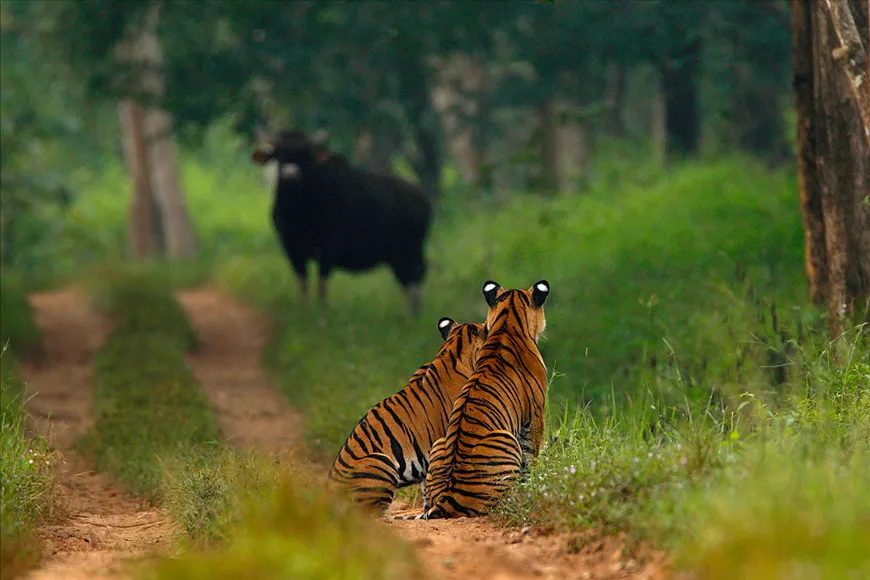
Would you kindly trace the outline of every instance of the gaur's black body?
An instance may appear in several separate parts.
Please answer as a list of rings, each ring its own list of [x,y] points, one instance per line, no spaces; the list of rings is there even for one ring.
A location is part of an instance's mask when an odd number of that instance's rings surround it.
[[[351,166],[343,157],[328,154],[300,133],[280,133],[271,153],[256,152],[253,158],[261,164],[274,159],[278,164],[278,177],[272,219],[284,249],[303,287],[303,300],[307,299],[307,262],[313,260],[319,263],[320,298],[324,300],[326,279],[334,268],[356,271],[368,270],[380,264],[388,264],[405,291],[410,312],[415,315],[419,308],[419,286],[425,275],[424,245],[431,222],[431,206],[420,188],[395,177],[380,175]]]

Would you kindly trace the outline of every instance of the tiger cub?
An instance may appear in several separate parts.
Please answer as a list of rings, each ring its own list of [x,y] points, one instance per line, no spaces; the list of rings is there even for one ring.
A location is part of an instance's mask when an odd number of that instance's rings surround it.
[[[485,325],[478,323],[458,323],[446,317],[439,320],[438,327],[445,341],[435,358],[416,372],[403,390],[375,405],[358,423],[348,437],[333,463],[328,476],[331,483],[349,491],[351,496],[365,508],[375,513],[383,513],[393,501],[396,489],[420,482],[425,495],[425,479],[429,462],[429,454],[432,444],[444,435],[450,411],[459,392],[472,373],[477,356],[485,336]]]
[[[429,506],[417,519],[473,517],[487,512],[491,506],[519,476],[526,463],[538,455],[544,432],[544,415],[547,385],[547,370],[537,344],[546,324],[543,306],[550,292],[549,284],[543,279],[527,290],[504,290],[497,282],[489,281],[483,285],[483,293],[489,307],[486,324],[487,337],[479,353],[475,370],[454,404],[444,438],[437,441],[432,448],[426,484],[426,502]]]

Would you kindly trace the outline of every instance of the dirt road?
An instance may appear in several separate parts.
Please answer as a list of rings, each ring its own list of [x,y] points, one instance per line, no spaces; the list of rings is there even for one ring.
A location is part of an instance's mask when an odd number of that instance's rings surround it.
[[[93,359],[107,332],[107,324],[77,292],[66,290],[31,296],[37,323],[43,334],[44,355],[40,362],[24,366],[21,370],[22,378],[28,383],[32,397],[27,406],[36,431],[46,436],[63,457],[58,471],[65,504],[61,517],[38,530],[45,558],[42,565],[26,577],[40,580],[85,580],[93,578],[122,578],[123,561],[138,555],[163,550],[169,545],[172,527],[163,513],[113,488],[102,475],[95,474],[73,449],[75,441],[92,426],[92,391]]]
[[[27,366],[22,373],[36,394],[29,406],[41,432],[48,435],[68,459],[59,473],[68,504],[67,517],[39,530],[49,557],[29,578],[45,579],[107,577],[123,578],[123,561],[140,554],[166,551],[173,531],[165,515],[112,488],[101,476],[91,473],[71,449],[72,443],[92,425],[91,406],[92,359],[107,332],[105,323],[76,292],[65,291],[33,296],[31,300],[46,341],[43,364]],[[302,416],[288,407],[261,367],[262,352],[269,336],[268,323],[261,315],[213,290],[198,290],[179,293],[179,298],[200,338],[200,349],[187,357],[195,377],[207,392],[228,442],[240,448],[256,447],[273,453],[301,447],[303,428]],[[386,524],[415,545],[428,578],[504,580],[535,578],[584,579],[625,578],[649,579],[662,577],[661,555],[654,555],[643,565],[621,557],[621,542],[614,538],[586,542],[583,550],[569,554],[569,539],[566,535],[540,533],[534,530],[502,530],[486,518],[430,522],[394,521]]]

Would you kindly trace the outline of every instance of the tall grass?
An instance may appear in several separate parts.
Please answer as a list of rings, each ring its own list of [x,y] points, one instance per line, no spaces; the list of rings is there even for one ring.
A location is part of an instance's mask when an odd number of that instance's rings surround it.
[[[33,565],[38,560],[40,549],[32,534],[36,525],[47,519],[58,505],[58,491],[53,471],[54,455],[44,438],[34,436],[28,431],[26,407],[27,389],[14,371],[15,357],[28,356],[38,348],[40,339],[26,295],[4,281],[0,290],[0,335],[3,343],[0,347],[0,578],[11,578]]]
[[[833,345],[807,346],[788,361],[799,368],[781,389],[784,397],[768,400],[745,392],[736,408],[664,407],[636,404],[602,421],[584,410],[562,419],[535,469],[498,505],[498,517],[515,524],[554,524],[568,528],[598,527],[607,530],[625,530],[673,549],[681,566],[695,570],[704,578],[763,577],[860,577],[868,572],[870,506],[865,493],[870,481],[870,350],[859,328],[841,338],[845,358],[840,364],[833,361]]]

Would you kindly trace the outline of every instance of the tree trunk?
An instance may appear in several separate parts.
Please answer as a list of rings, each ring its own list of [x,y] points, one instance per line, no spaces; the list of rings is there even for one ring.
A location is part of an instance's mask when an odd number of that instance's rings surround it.
[[[477,58],[462,54],[454,54],[440,62],[438,78],[432,91],[433,105],[438,112],[445,141],[445,147],[454,161],[464,182],[475,187],[485,187],[484,181],[488,179],[484,165],[486,132],[483,128],[486,111],[480,96],[493,81],[487,71]]]
[[[806,233],[806,263],[812,299],[827,302],[831,337],[839,336],[845,328],[849,313],[870,317],[868,306],[870,299],[870,144],[866,138],[859,104],[848,78],[837,61],[838,35],[835,31],[830,12],[823,2],[816,3],[805,0],[792,0],[792,19],[794,38],[795,84],[798,119],[799,186]],[[853,2],[851,16],[862,38],[867,38],[868,31],[866,2]]]
[[[138,260],[162,254],[164,247],[161,225],[160,209],[154,198],[150,176],[147,148],[143,132],[142,109],[132,100],[128,99],[119,103],[119,115],[128,170],[132,177],[133,187],[129,211],[129,247],[132,258]]]
[[[652,110],[651,144],[653,157],[656,163],[663,166],[667,163],[668,157],[666,104],[662,79],[661,74],[656,74],[656,86],[653,99]]]
[[[161,225],[164,236],[167,256],[171,259],[192,258],[196,252],[196,240],[179,183],[177,165],[177,156],[170,114],[152,103],[159,103],[165,93],[165,80],[162,72],[163,55],[157,32],[161,4],[157,1],[151,7],[140,29],[132,31],[132,37],[120,47],[119,57],[126,59],[138,73],[129,81],[133,84],[127,89],[141,94],[149,100],[149,106],[145,107],[142,116],[142,124],[147,151],[147,157],[151,188],[158,201],[161,212]]]
[[[368,127],[361,127],[357,133],[354,156],[357,164],[374,172],[384,174],[391,173],[392,169],[391,161],[393,152],[395,148],[395,140],[391,132],[386,128],[377,128],[373,130]]]
[[[626,129],[624,117],[625,99],[627,77],[625,67],[618,63],[611,63],[608,67],[610,88],[609,89],[610,110],[609,113],[609,131],[612,136],[618,139],[623,139],[626,135]]]
[[[660,69],[663,85],[667,134],[667,143],[669,152],[676,152],[683,155],[692,155],[697,153],[700,135],[697,87],[697,79],[701,50],[701,41],[693,41],[677,54],[670,55]]]

